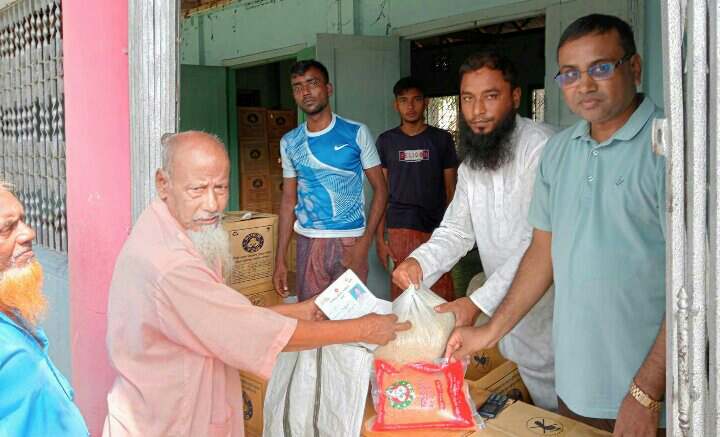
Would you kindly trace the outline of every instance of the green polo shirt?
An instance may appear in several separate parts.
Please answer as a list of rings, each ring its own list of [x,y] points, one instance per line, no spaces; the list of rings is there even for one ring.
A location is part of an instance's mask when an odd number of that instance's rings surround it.
[[[550,138],[544,150],[536,179],[528,221],[537,229],[552,232],[552,255],[555,289],[553,337],[555,350],[556,390],[561,399],[577,414],[595,418],[614,418],[634,376],[646,357],[660,329],[665,313],[665,159],[651,151],[652,119],[663,115],[649,97],[645,98],[624,126],[605,142],[599,144],[589,135],[589,123],[584,120]]]

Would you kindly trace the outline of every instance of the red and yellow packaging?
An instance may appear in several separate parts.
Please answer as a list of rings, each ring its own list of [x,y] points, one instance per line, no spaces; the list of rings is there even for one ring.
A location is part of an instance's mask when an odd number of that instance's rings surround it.
[[[375,372],[377,395],[375,399],[375,409],[377,413],[377,419],[372,427],[373,431],[428,429],[450,429],[457,430],[474,429],[476,425],[464,379],[465,370],[461,361],[449,363],[437,364],[423,362],[399,365],[383,360],[375,360]]]

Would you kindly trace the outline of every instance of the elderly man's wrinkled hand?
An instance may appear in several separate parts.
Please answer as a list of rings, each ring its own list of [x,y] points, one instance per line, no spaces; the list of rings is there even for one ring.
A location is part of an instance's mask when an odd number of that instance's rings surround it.
[[[419,287],[423,279],[423,272],[421,267],[417,260],[413,258],[406,258],[392,273],[392,282],[401,289],[404,290],[413,285]]]
[[[441,313],[452,312],[455,317],[455,327],[471,326],[474,324],[481,312],[479,308],[475,305],[471,299],[467,297],[463,297],[454,301],[439,305],[434,308],[436,312]]]
[[[362,330],[363,341],[370,344],[385,345],[396,338],[397,332],[407,330],[411,328],[411,323],[407,321],[398,324],[398,319],[396,315],[392,314],[388,315],[381,315],[372,313],[358,319],[362,324],[361,328]]]

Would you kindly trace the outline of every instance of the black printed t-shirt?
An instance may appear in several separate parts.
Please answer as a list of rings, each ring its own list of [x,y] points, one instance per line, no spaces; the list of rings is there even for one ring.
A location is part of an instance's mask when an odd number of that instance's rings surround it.
[[[389,204],[386,216],[386,227],[391,228],[401,228],[412,229],[424,232],[431,232],[441,223],[446,207],[446,194],[444,180],[444,170],[458,167],[458,161],[453,140],[448,131],[429,126],[421,133],[414,136],[408,136],[398,127],[382,133],[376,142],[382,165],[388,171],[389,189]]]

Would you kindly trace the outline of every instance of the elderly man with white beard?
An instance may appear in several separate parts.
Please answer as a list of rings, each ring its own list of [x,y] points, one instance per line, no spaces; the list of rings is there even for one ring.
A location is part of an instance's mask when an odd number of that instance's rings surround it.
[[[297,304],[264,308],[253,306],[247,298],[225,285],[223,278],[231,268],[228,237],[221,225],[221,214],[227,204],[230,164],[224,145],[216,137],[206,133],[191,131],[163,136],[163,167],[156,172],[157,197],[138,219],[117,260],[109,295],[107,343],[111,362],[118,375],[108,397],[108,411],[103,436],[189,436],[243,436],[243,398],[238,369],[269,378],[279,352],[317,348],[326,345],[361,341],[376,344],[384,344],[395,338],[395,331],[409,329],[409,323],[397,323],[397,316],[372,314],[355,320],[337,321],[318,320],[320,315],[313,299]]]
[[[0,182],[0,436],[89,436],[85,422],[73,400],[73,392],[68,382],[54,365],[48,354],[48,339],[38,324],[45,312],[47,304],[42,289],[42,269],[32,250],[35,233],[25,222],[24,209],[7,184]]]

